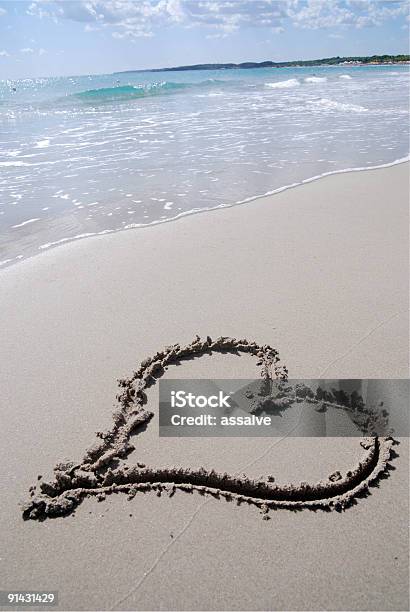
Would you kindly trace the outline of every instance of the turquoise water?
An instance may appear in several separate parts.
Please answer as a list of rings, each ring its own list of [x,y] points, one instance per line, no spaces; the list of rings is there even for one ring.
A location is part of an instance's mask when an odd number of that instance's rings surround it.
[[[390,164],[408,156],[409,66],[358,67],[333,67],[140,73],[0,81],[0,263],[4,266],[62,243],[91,235],[163,222],[206,209],[238,204],[327,173]]]

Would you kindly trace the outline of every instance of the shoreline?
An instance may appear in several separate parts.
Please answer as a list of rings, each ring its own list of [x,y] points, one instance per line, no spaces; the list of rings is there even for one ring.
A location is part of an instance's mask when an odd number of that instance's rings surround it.
[[[164,222],[144,227],[145,232],[117,231],[68,242],[57,248],[44,251],[41,257],[32,257],[3,269],[0,279],[4,287],[3,296],[8,302],[7,287],[14,291],[13,280],[22,281],[41,292],[44,283],[41,276],[53,269],[53,277],[62,268],[58,284],[63,295],[75,290],[74,270],[83,283],[90,283],[104,299],[104,286],[112,285],[114,273],[120,279],[134,279],[135,284],[128,285],[129,298],[138,296],[140,286],[154,296],[149,270],[163,283],[163,275],[187,278],[188,286],[179,288],[182,297],[189,291],[189,278],[196,287],[194,263],[204,269],[205,277],[201,283],[201,292],[224,292],[224,278],[218,270],[220,263],[225,274],[234,272],[236,261],[229,249],[237,252],[234,234],[239,245],[246,245],[238,258],[251,283],[257,283],[257,292],[268,298],[267,305],[273,300],[268,288],[258,287],[262,280],[282,288],[293,300],[297,299],[298,289],[290,287],[291,278],[284,276],[286,270],[290,271],[294,282],[306,288],[316,286],[320,279],[312,259],[314,253],[335,293],[332,300],[335,310],[340,310],[333,298],[340,296],[343,302],[348,300],[354,314],[356,308],[353,287],[365,306],[360,315],[361,326],[374,307],[365,294],[366,286],[376,303],[381,300],[374,293],[380,282],[384,302],[392,305],[388,311],[373,318],[374,324],[363,328],[361,336],[365,339],[373,327],[377,330],[379,325],[397,325],[408,305],[403,288],[408,287],[407,253],[408,235],[406,231],[408,216],[407,211],[409,162],[375,170],[346,172],[321,178],[267,197],[254,200],[252,206],[233,205],[209,210],[200,218],[193,214],[180,217],[177,223]],[[193,326],[185,340],[196,333],[242,337],[241,329],[197,329]],[[381,256],[378,242],[384,247],[389,247],[388,258],[391,262],[390,276],[381,283],[380,268],[385,272],[387,259]],[[390,244],[386,240],[385,228],[394,223],[395,233],[401,231],[403,237]],[[320,259],[333,251],[337,257],[346,257],[345,266],[338,258],[336,267]],[[259,253],[257,258],[262,264],[261,279],[249,277],[253,274],[252,260]],[[362,267],[372,272],[374,279],[360,276],[349,278],[349,268],[356,275]],[[319,371],[331,376],[335,355],[331,352],[332,358]],[[316,300],[312,295],[310,311],[303,307],[310,320],[315,320]],[[332,297],[323,286],[319,292],[324,304]],[[390,377],[406,377],[408,373],[394,374],[397,359],[393,359]],[[338,277],[348,283],[349,291],[344,297]],[[238,286],[235,295],[223,297],[233,304],[238,297]],[[64,281],[64,272],[72,279],[70,288]],[[99,261],[96,271],[86,260]],[[396,215],[392,215],[390,200],[393,196]],[[272,258],[279,266],[273,270],[268,263]],[[332,226],[335,218],[339,220],[340,228]],[[167,338],[170,343],[177,341],[179,336]],[[364,246],[368,254],[364,262],[362,253]],[[134,269],[134,259],[138,262],[138,275]],[[267,319],[263,307],[261,313],[262,320]],[[368,236],[372,221],[376,225]],[[96,286],[96,278],[100,278],[101,287]],[[397,300],[389,296],[388,286]],[[110,300],[113,311],[115,300],[113,296]],[[248,296],[245,301],[250,305],[253,300]],[[160,336],[155,344],[164,344]],[[329,240],[329,235],[334,235],[335,242]],[[194,252],[196,242],[200,252]],[[304,253],[310,263],[307,268]],[[376,376],[385,377],[382,370]],[[229,267],[223,263],[228,257]],[[401,179],[398,186],[394,177]],[[264,240],[259,244],[258,235]],[[22,297],[15,297],[16,304]]]
[[[322,179],[330,176],[390,168],[399,165],[409,163],[410,159],[410,152],[407,156],[397,159],[392,162],[366,167],[356,167],[330,171],[304,179],[301,181],[280,187],[262,194],[258,194],[230,204],[222,204],[211,207],[206,207],[202,209],[193,209],[181,213],[169,219],[159,220],[145,224],[141,223],[133,224],[128,224],[124,227],[113,229],[102,230],[98,232],[89,232],[71,237],[66,237],[53,242],[47,243],[38,247],[39,252],[27,257],[20,255],[14,258],[6,259],[0,262],[0,279],[2,271],[14,266],[19,263],[36,258],[49,250],[83,240],[100,236],[116,234],[135,229],[145,229],[178,221],[187,217],[218,210],[229,209],[249,203],[266,199],[270,197]]]

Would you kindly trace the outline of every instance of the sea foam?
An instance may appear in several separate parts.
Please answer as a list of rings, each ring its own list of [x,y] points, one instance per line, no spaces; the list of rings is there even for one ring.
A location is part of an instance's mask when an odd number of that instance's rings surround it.
[[[271,88],[276,88],[280,89],[285,88],[290,88],[295,87],[300,85],[299,81],[295,78],[294,78],[283,81],[273,82],[269,82],[265,83],[265,86]]]
[[[320,98],[322,99],[308,101],[309,105],[318,107],[322,108],[326,110],[334,111],[351,112],[355,112],[360,113],[369,111],[368,109],[362,106],[348,103],[344,103],[338,102],[330,99],[324,98]]]
[[[305,82],[308,83],[315,83],[326,82],[328,78],[324,77],[320,77],[312,76],[310,77],[305,78]]]

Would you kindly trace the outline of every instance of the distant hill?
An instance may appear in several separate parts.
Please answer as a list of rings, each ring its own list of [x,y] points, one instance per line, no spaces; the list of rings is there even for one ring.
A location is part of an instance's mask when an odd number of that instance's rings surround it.
[[[375,55],[371,56],[336,57],[311,60],[301,60],[285,62],[277,62],[269,61],[259,62],[229,63],[201,64],[164,68],[145,70],[128,70],[115,73],[116,74],[121,74],[133,72],[152,72],[175,71],[208,70],[237,69],[273,68],[313,66],[342,65],[366,65],[409,63],[410,61],[410,55]]]

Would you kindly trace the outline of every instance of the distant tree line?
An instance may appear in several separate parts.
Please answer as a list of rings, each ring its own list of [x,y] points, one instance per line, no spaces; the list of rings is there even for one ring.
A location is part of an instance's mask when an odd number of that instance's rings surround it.
[[[271,61],[257,62],[229,63],[203,64],[190,65],[166,68],[148,70],[148,72],[169,71],[209,70],[232,69],[273,68],[289,67],[338,65],[347,63],[370,64],[376,64],[397,63],[410,62],[410,55],[400,54],[402,55],[386,55],[359,56],[343,57],[338,56],[330,58],[325,58],[313,60],[300,60],[284,62],[275,62]],[[140,72],[143,70],[129,70],[124,72]]]

